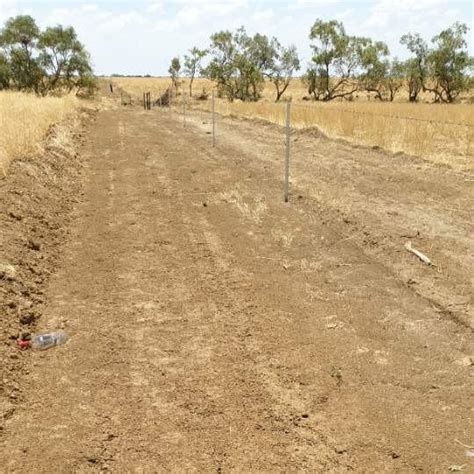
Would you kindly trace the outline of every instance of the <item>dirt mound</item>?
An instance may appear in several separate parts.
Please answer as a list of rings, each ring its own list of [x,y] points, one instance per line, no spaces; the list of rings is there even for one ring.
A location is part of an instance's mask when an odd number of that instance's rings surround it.
[[[172,92],[171,88],[168,88],[158,99],[154,101],[154,105],[156,106],[165,107],[169,107],[171,103],[172,97]]]
[[[45,140],[43,150],[38,155],[15,160],[11,163],[7,177],[0,181],[0,226],[1,230],[0,263],[0,358],[2,362],[0,393],[0,404],[3,414],[0,425],[13,413],[15,405],[23,396],[17,379],[27,371],[24,363],[28,355],[19,351],[16,346],[16,340],[23,333],[28,333],[34,330],[45,303],[44,290],[50,276],[57,265],[60,246],[65,239],[74,204],[80,199],[82,162],[75,149],[82,139],[82,127],[96,115],[92,110],[83,110],[78,118],[71,118],[65,123],[52,127]]]

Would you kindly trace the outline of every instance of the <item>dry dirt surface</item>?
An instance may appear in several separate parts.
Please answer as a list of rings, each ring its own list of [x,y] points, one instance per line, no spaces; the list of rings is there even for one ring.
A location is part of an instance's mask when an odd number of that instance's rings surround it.
[[[82,150],[84,192],[75,209],[67,240],[59,245],[61,257],[44,290],[45,305],[37,330],[64,328],[70,337],[67,344],[44,352],[26,351],[20,355],[28,370],[18,377],[22,400],[5,422],[1,436],[0,465],[4,472],[308,471],[425,472],[473,469],[474,418],[472,313],[469,298],[472,292],[472,177],[405,157],[350,146],[310,133],[294,134],[290,204],[282,201],[284,137],[279,127],[234,120],[219,121],[217,148],[210,147],[209,118],[196,111],[188,115],[185,129],[178,113],[153,109],[149,113],[134,107],[102,111],[87,132]],[[432,259],[434,266],[426,266],[403,248],[408,240]],[[14,340],[6,346],[15,354]]]
[[[57,268],[63,242],[67,242],[67,235],[74,207],[80,201],[83,168],[81,159],[74,150],[74,144],[80,142],[85,123],[93,120],[94,111],[90,109],[58,126],[51,127],[42,148],[36,155],[15,160],[9,168],[7,176],[1,175],[0,180],[0,392],[0,435],[7,419],[13,414],[16,405],[22,402],[21,377],[28,374],[28,354],[13,350],[19,335],[34,331],[46,304],[45,290],[50,276]]]

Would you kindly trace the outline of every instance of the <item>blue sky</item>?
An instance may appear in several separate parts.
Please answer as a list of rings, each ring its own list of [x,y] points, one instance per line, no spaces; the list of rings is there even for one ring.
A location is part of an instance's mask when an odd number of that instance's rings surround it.
[[[192,46],[207,47],[211,33],[224,29],[235,29],[244,24],[250,34],[258,32],[279,38],[283,44],[295,44],[305,67],[311,56],[308,37],[309,30],[316,18],[341,20],[349,34],[367,36],[386,41],[393,55],[403,58],[407,53],[399,43],[400,36],[408,31],[418,32],[428,40],[442,29],[457,21],[466,22],[472,29],[474,14],[474,2],[467,0],[378,0],[366,1],[336,0],[227,0],[208,0],[200,1],[186,0],[164,1],[147,0],[133,1],[90,0],[86,1],[65,0],[43,1],[0,0],[0,25],[11,15],[28,13],[35,17],[41,27],[57,24],[71,25],[75,27],[81,40],[91,53],[96,72],[100,74],[122,73],[135,74],[165,74],[172,56],[182,55]],[[468,37],[470,51],[473,56],[473,30]]]

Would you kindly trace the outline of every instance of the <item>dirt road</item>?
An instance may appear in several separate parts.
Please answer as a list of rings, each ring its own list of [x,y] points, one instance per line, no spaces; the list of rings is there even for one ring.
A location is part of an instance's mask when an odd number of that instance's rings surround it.
[[[468,302],[470,257],[459,260],[461,254],[469,255],[468,178],[453,172],[309,136],[296,135],[294,145],[301,159],[294,169],[291,204],[282,203],[281,186],[283,138],[278,129],[245,122],[220,122],[218,147],[210,148],[209,124],[198,112],[189,116],[186,130],[176,113],[115,109],[102,112],[88,133],[82,154],[88,166],[83,202],[78,206],[70,238],[64,246],[61,263],[47,290],[48,307],[40,322],[43,329],[64,327],[71,337],[67,345],[45,352],[30,352],[32,367],[25,381],[25,401],[7,422],[0,457],[5,472],[164,471],[346,471],[446,471],[451,465],[473,465],[461,443],[473,444],[473,343]],[[406,228],[438,264],[437,269],[427,268],[402,249]],[[432,238],[426,230],[429,216],[437,215],[437,238]],[[447,237],[457,245],[441,253]]]

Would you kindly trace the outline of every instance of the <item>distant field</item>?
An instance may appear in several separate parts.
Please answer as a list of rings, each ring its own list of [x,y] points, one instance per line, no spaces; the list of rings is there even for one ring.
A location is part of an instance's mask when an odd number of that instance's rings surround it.
[[[10,161],[18,157],[26,156],[39,150],[40,145],[49,127],[53,124],[62,120],[79,106],[79,101],[74,95],[60,98],[52,97],[40,98],[32,94],[13,92],[0,92],[0,174],[5,174]]]
[[[474,160],[474,104],[436,104],[420,103],[414,104],[406,102],[382,103],[374,101],[367,101],[363,93],[359,100],[327,103],[318,103],[302,100],[306,93],[304,86],[299,79],[295,79],[290,86],[286,95],[293,98],[292,125],[299,129],[317,127],[330,137],[346,139],[354,143],[372,146],[378,146],[391,151],[411,154],[459,169],[472,169]],[[284,121],[285,108],[283,103],[275,104],[273,100],[273,85],[267,84],[264,91],[264,98],[256,103],[230,102],[220,99],[216,101],[216,112],[227,116],[232,115],[265,120],[282,125]],[[112,81],[139,101],[144,91],[150,91],[153,97],[157,97],[172,83],[168,77],[161,78],[113,78]],[[196,97],[204,89],[209,93],[212,89],[213,83],[205,79],[196,79],[193,90]],[[196,108],[210,110],[210,100],[204,101],[189,102]],[[188,83],[184,80],[181,90],[188,94]]]

